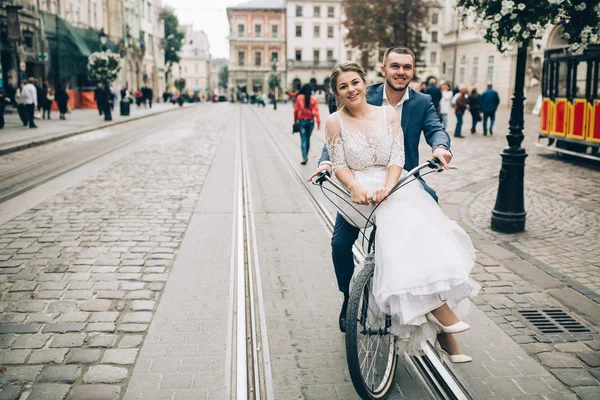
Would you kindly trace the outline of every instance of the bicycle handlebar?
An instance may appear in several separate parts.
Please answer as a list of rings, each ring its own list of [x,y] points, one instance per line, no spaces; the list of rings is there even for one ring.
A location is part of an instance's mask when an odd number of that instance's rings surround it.
[[[418,177],[418,173],[422,170],[426,168],[430,168],[438,172],[443,172],[444,169],[439,160],[435,159],[431,159],[409,171],[404,177],[400,178],[398,182],[394,185],[390,192],[393,192],[410,178],[414,176],[414,177]],[[351,196],[349,191],[339,184],[332,179],[330,173],[326,170],[322,171],[316,176],[310,182],[315,185],[322,185],[322,183],[326,181],[333,185],[337,189],[349,197]],[[457,167],[449,166],[448,169],[457,169]]]

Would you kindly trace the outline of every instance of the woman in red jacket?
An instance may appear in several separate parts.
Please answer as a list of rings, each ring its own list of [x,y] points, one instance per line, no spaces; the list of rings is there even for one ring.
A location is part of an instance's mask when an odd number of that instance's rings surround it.
[[[302,160],[301,164],[304,165],[308,162],[308,154],[310,146],[310,137],[314,128],[314,122],[316,121],[318,130],[320,130],[320,118],[317,97],[311,96],[312,88],[310,84],[305,84],[301,89],[296,99],[294,109],[294,123],[299,123],[300,129]]]

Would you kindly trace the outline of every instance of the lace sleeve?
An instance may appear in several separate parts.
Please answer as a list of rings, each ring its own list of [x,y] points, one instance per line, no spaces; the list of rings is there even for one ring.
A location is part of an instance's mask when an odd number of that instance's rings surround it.
[[[396,165],[402,168],[404,167],[405,158],[404,147],[404,141],[403,132],[401,127],[399,118],[396,112],[392,110],[391,114],[391,118],[390,127],[392,135],[392,146],[390,160],[388,164],[388,168],[393,165]]]
[[[341,134],[341,126],[337,116],[333,114],[328,117],[325,128],[327,149],[332,163],[333,170],[335,171],[341,168],[348,168],[347,159],[346,161]]]

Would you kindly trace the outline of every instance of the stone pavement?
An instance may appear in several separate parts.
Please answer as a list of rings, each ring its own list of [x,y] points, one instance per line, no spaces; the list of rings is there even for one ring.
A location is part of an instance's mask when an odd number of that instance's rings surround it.
[[[69,393],[71,399],[97,398],[110,399],[122,396],[174,261],[220,137],[218,131],[202,120],[210,111],[217,117],[223,113],[210,107],[170,123],[152,144],[138,149],[92,177],[45,201],[0,227],[0,391],[0,399],[22,398],[51,400],[62,399]]]
[[[458,367],[472,387],[476,387],[478,393],[487,393],[483,398],[575,398],[575,393],[585,399],[600,398],[600,309],[595,301],[598,293],[592,291],[600,277],[600,247],[594,246],[598,231],[598,213],[600,175],[597,164],[568,159],[536,149],[538,116],[526,115],[526,138],[523,144],[530,156],[526,160],[527,232],[513,235],[501,235],[489,230],[491,210],[493,208],[500,166],[500,153],[506,145],[509,109],[499,109],[493,136],[482,137],[482,127],[480,123],[476,135],[469,134],[470,118],[466,117],[463,134],[467,138],[452,140],[453,163],[460,168],[456,171],[429,176],[425,180],[438,192],[440,204],[448,215],[461,223],[471,236],[478,252],[478,262],[473,275],[484,288],[475,302],[484,314],[467,334],[457,336],[467,353],[474,357],[474,364]],[[588,333],[543,334],[524,319],[519,310],[560,307],[591,331]],[[529,355],[515,353],[510,346],[498,353],[493,343],[494,336],[481,332],[476,325],[485,324],[488,317]],[[540,392],[531,392],[533,380],[525,386],[516,383],[524,368],[516,366],[524,361],[532,373],[542,373],[535,366],[543,365],[552,375],[543,378],[539,375],[535,385]],[[323,144],[324,130],[313,132],[310,158],[312,162],[304,169],[307,176],[314,169]],[[278,120],[283,136],[292,139],[290,129],[291,109],[280,108],[270,119]],[[431,151],[424,142],[419,150],[423,161]],[[488,362],[505,360],[513,366],[495,367]],[[509,394],[512,383],[502,386],[497,383],[510,379],[518,388]],[[299,144],[290,155],[299,159]],[[455,119],[451,116],[449,130],[452,136]],[[322,121],[329,113],[321,107]],[[540,377],[552,389],[540,384]],[[478,337],[486,337],[483,344]]]
[[[427,177],[427,181],[437,190],[443,209],[466,226],[478,250],[478,263],[473,277],[483,285],[483,292],[475,301],[481,310],[529,354],[582,399],[600,399],[600,336],[597,332],[600,325],[599,285],[600,279],[600,247],[595,245],[600,229],[598,210],[599,205],[600,167],[592,162],[561,157],[536,148],[538,119],[531,115],[526,115],[526,138],[523,144],[529,155],[526,160],[525,185],[527,220],[526,233],[507,235],[494,232],[489,228],[491,213],[495,200],[500,162],[499,154],[506,145],[506,135],[509,116],[509,109],[500,109],[494,136],[472,135],[465,130],[466,139],[453,139],[452,148],[459,171],[451,171],[452,177],[442,174]],[[571,332],[563,328],[555,333],[543,333],[525,318],[521,310],[552,310],[557,308],[565,311],[585,328],[588,332]]]
[[[118,124],[147,116],[178,109],[178,106],[167,103],[154,103],[152,108],[138,108],[133,105],[129,116],[120,116],[118,105],[112,113],[113,121],[104,121],[103,116],[99,116],[97,109],[76,109],[66,115],[66,120],[59,120],[58,112],[52,112],[51,120],[43,119],[36,119],[37,129],[33,129],[23,126],[16,110],[12,114],[5,114],[5,127],[0,130],[0,154],[31,146],[31,143],[42,144],[56,139],[70,136],[82,132],[87,132],[108,126]]]

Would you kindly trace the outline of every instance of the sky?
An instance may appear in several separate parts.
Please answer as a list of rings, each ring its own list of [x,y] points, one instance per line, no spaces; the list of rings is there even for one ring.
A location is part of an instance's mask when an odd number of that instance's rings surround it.
[[[229,43],[227,39],[229,32],[229,27],[226,10],[227,7],[247,2],[249,0],[163,0],[163,5],[167,5],[174,8],[180,24],[188,24],[193,23],[194,30],[203,30],[208,37],[212,58],[229,58]]]

